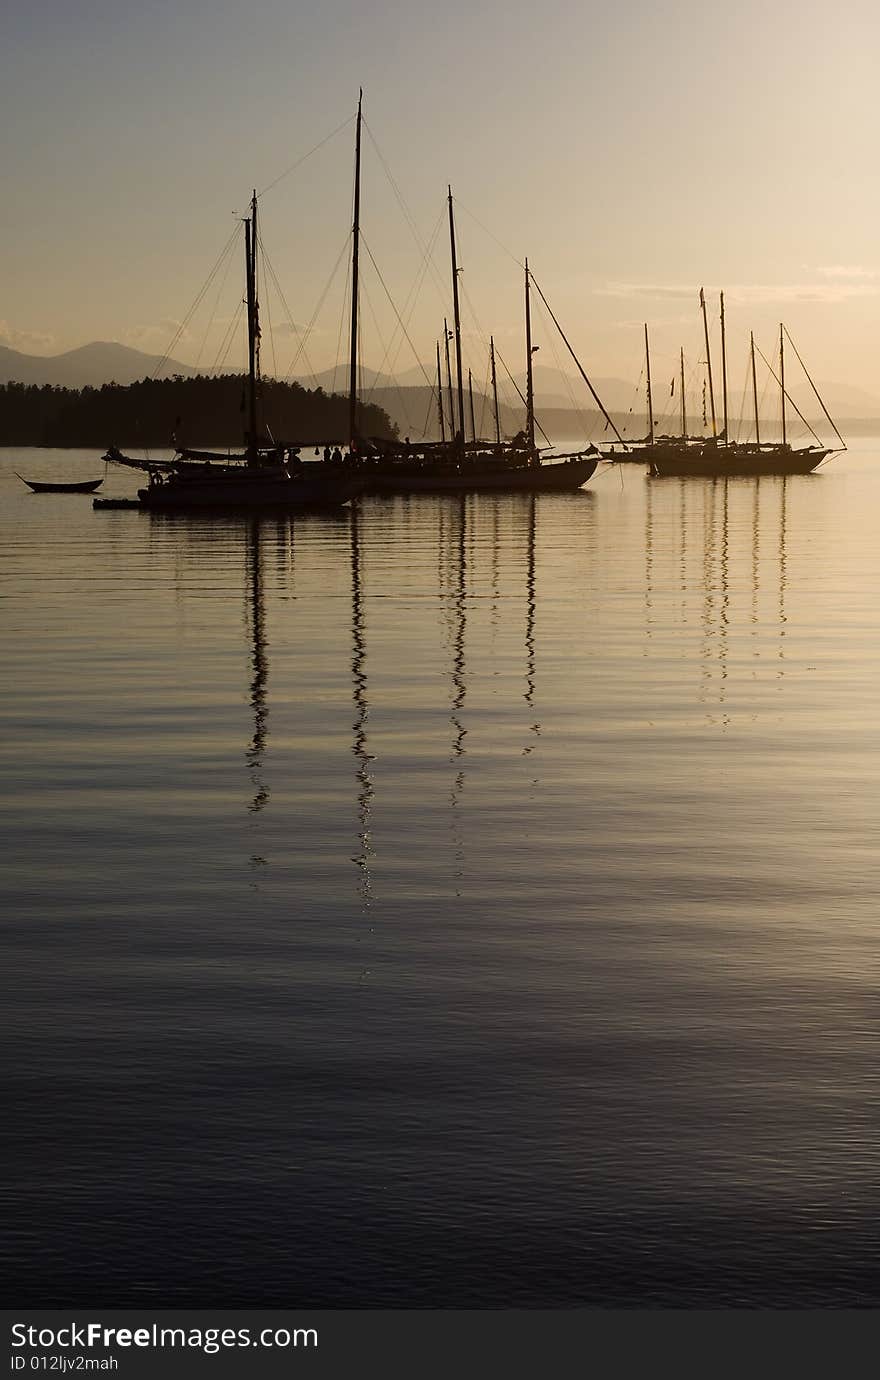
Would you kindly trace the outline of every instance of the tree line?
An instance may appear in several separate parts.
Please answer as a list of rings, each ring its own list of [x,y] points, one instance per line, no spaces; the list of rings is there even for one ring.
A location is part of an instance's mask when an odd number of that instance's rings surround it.
[[[72,389],[10,382],[0,387],[0,444],[57,447],[108,447],[241,446],[246,425],[245,378],[236,375],[184,378],[179,375],[163,380],[148,379],[128,385],[109,383],[97,388]],[[261,382],[258,409],[261,431],[278,444],[348,441],[348,397],[303,388],[300,384],[266,379]],[[399,430],[383,409],[373,404],[358,404],[358,432],[365,437],[394,438]]]

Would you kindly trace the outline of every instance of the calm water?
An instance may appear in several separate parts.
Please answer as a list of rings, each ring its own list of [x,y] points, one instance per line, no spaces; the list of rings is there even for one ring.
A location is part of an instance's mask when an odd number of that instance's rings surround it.
[[[816,476],[786,480],[649,481],[638,466],[602,474],[577,496],[367,500],[354,515],[261,521],[93,512],[90,498],[30,495],[12,473],[96,477],[101,467],[85,453],[1,454],[5,893],[1,947],[7,1112],[1,1206],[7,1295],[27,1304],[700,1305],[880,1304],[876,1207],[880,1178],[879,875],[880,444],[866,443]],[[105,492],[132,492],[135,477],[110,475]]]

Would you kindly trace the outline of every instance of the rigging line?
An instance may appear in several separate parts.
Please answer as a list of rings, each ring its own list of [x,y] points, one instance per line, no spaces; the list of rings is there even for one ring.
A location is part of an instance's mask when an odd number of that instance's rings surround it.
[[[507,254],[520,269],[524,271],[524,263],[517,258],[515,254],[490,230],[482,223],[479,219],[457,196],[453,198],[456,205],[461,207],[490,238]]]
[[[272,324],[270,296],[267,289],[265,295],[265,304],[273,367],[273,376],[277,381],[278,375],[274,335]],[[264,274],[267,267],[270,271],[270,275],[274,278],[275,276],[265,249],[262,235],[258,235],[259,248],[263,256]]]
[[[463,280],[463,274],[460,286],[461,292],[474,323],[484,353],[488,354],[488,337],[482,326]],[[521,401],[526,405],[526,401],[515,380],[503,360],[502,364]],[[502,380],[502,401],[504,405],[510,407],[509,395],[504,389]],[[548,444],[552,444],[547,434],[536,420],[538,427]],[[501,360],[501,356],[496,342],[496,357]],[[465,358],[468,363],[472,362],[466,352]]]
[[[349,324],[348,301],[351,270],[351,263],[349,258],[340,312],[339,326],[331,389],[331,393],[335,394],[337,390],[337,377],[342,349],[342,340],[346,325]]]
[[[441,272],[434,260],[435,247],[440,233],[441,226],[445,224],[447,212],[447,205],[445,197],[428,241],[427,249],[423,251],[423,257],[426,263],[426,276],[429,271],[443,308],[448,310],[449,304],[445,277]]]
[[[366,283],[362,283],[363,290],[377,336],[382,343],[382,335],[377,316]],[[413,430],[412,421],[399,385],[395,385],[395,389],[408,430]],[[369,393],[368,400],[372,397],[376,387],[375,383]],[[364,392],[362,379],[359,391],[362,397]],[[360,352],[361,360],[363,357],[362,352]]]
[[[363,385],[364,373],[363,328],[362,318],[359,317],[358,326],[358,363],[359,373],[357,381],[357,392],[359,397],[362,396],[364,390]],[[375,317],[369,297],[368,292],[364,289],[371,312]]]
[[[568,377],[561,368],[560,361],[551,332],[547,331],[547,338],[550,343],[550,348],[557,370],[562,377],[569,401],[586,433],[588,429],[579,405],[574,397]]]
[[[506,365],[502,362],[502,368],[504,372],[498,378],[498,382],[501,404],[508,409],[517,409],[517,394],[521,400],[522,396]],[[501,360],[497,337],[495,343],[496,359]],[[511,392],[510,383],[514,386]],[[506,372],[507,377],[503,377]]]
[[[237,329],[244,312],[244,302],[240,302],[236,311],[231,321],[230,326],[224,339],[221,343],[222,356],[219,352],[214,366],[215,370],[223,369]]]
[[[362,117],[362,122],[379,160],[409,228],[421,252],[424,253],[424,246],[421,241],[415,219],[409,208],[382,152],[365,117]]]
[[[438,300],[442,307],[444,315],[452,318],[451,300],[446,268],[440,269],[434,259],[434,248],[428,257],[428,267]],[[436,243],[440,224],[445,224],[448,212],[448,201],[444,198],[437,225],[431,237],[432,246]]]
[[[301,333],[292,315],[273,265],[264,251],[264,266],[268,271],[282,305],[287,315],[288,321],[295,340],[301,342],[301,351],[305,356],[310,378],[317,387],[317,383],[312,366],[305,348],[305,342],[301,340]],[[275,358],[274,337],[272,344],[273,352],[273,363]],[[276,379],[278,378],[276,365]]]
[[[242,304],[240,303],[234,314],[230,318],[225,331],[218,346],[213,365],[211,367],[211,372],[215,373],[219,370],[221,363],[221,356],[224,361],[228,348],[228,341],[232,336],[237,326],[239,312],[241,311]]]
[[[488,403],[488,395],[491,379],[491,364],[487,361],[484,383],[482,390],[482,402],[480,414],[480,435],[483,435],[486,408]]]
[[[589,379],[563,332],[561,327],[546,298],[540,286],[532,275],[531,280],[555,324],[591,393],[606,420],[611,427],[620,442],[624,444],[623,440],[617,428]]]
[[[655,429],[659,434],[663,434],[667,425],[672,426],[672,419],[678,411],[680,400],[675,399],[674,394],[670,395],[669,391],[664,389],[663,397],[664,409],[658,419],[655,411]],[[679,387],[678,378],[674,375],[675,390]]]
[[[407,328],[410,326],[430,265],[430,260],[426,258],[423,262],[416,282],[410,296],[404,306]],[[392,370],[396,367],[404,341],[401,334],[390,366]],[[430,245],[431,251],[439,234],[442,216],[434,228]],[[407,305],[409,305],[409,309],[407,313]]]
[[[239,300],[236,310],[230,319],[225,332],[219,344],[212,369],[215,373],[223,367],[245,306],[244,300]]]
[[[642,355],[641,360],[641,367],[639,371],[639,379],[636,383],[636,389],[634,389],[632,403],[629,404],[629,410],[628,417],[633,417],[634,411],[636,411],[636,403],[641,401],[641,382],[646,374],[646,361]],[[626,431],[625,427],[622,431]]]
[[[198,369],[217,310],[229,273],[233,258],[232,251],[235,235],[227,243],[226,252],[226,265],[214,303],[211,314],[198,351],[194,367]]]
[[[523,405],[527,407],[526,399],[501,354],[496,342],[495,350],[496,358],[500,361]],[[537,417],[535,417],[535,424],[548,444],[551,448],[553,444],[541,425]]]
[[[820,404],[827,419],[832,427],[844,450],[848,449],[843,438],[826,407],[806,367],[788,330],[787,326],[784,326],[785,334],[794,351],[797,358]]]
[[[316,145],[256,194],[259,200],[273,189],[286,177],[332,140],[338,134],[355,120],[356,114],[352,114]]]
[[[434,388],[431,392],[428,402],[424,425],[421,432],[422,439],[428,438],[428,430],[432,413],[436,405],[435,401],[436,389]]]
[[[410,337],[405,325],[402,320],[372,253],[362,234],[361,239],[367,252],[390,304],[396,316],[402,331],[413,353],[415,359],[428,387],[432,387],[432,381],[427,374]]]
[[[576,414],[586,436],[590,438],[590,428],[580,406],[575,398],[568,375],[562,369],[560,360],[552,334],[548,330],[547,337],[550,343],[550,348],[557,370],[562,377],[571,406]]]
[[[409,208],[365,117],[362,117],[362,122],[401,210],[420,253],[428,258],[426,250],[421,238],[415,218]],[[448,307],[446,295],[445,282],[435,264],[431,260],[431,268],[435,283],[443,306]],[[438,219],[438,223],[444,219],[446,211],[446,200],[445,197]],[[431,238],[432,242],[436,236],[436,229]]]
[[[154,380],[170,357],[172,352],[208,291],[226,255],[240,233],[240,224],[236,225],[213,266],[206,280],[179,326],[170,344],[154,370],[151,376]]]
[[[632,391],[630,404],[628,410],[628,415],[633,415],[636,404],[639,400],[641,393],[642,381],[645,371],[645,358],[644,351],[641,347],[638,352],[639,372],[637,382]]]
[[[786,399],[791,405],[818,445],[822,444],[817,434],[809,422],[803,415],[786,389],[785,394]],[[781,386],[781,381],[757,344],[755,348],[777,385]]]
[[[465,284],[463,274],[460,269],[460,277],[459,288],[473,323],[483,356],[488,353],[488,336],[484,331]],[[473,362],[470,341],[465,348],[464,358],[466,364],[472,366]]]
[[[750,369],[747,361],[745,378],[739,408],[739,414],[736,439],[738,443],[743,433],[743,429],[746,413],[746,399],[749,387],[749,379]]]
[[[760,416],[764,408],[765,401],[769,384],[769,378],[765,377],[760,397],[758,411]],[[760,352],[756,344],[756,350],[759,354]],[[765,428],[765,435],[766,433],[766,426]]]
[[[478,340],[481,347],[483,357],[488,357],[489,351],[489,335],[482,326],[480,319],[477,313],[464,281],[464,275],[461,271],[460,290],[475,327]],[[465,356],[466,362],[472,366],[473,362],[469,349]]]
[[[300,345],[287,371],[286,378],[290,377],[298,362],[300,357],[305,351],[306,343],[334,280],[340,264],[347,252],[352,234],[351,230],[346,237],[339,255],[324,288],[304,334]]]
[[[704,375],[701,371],[701,363],[698,359],[693,365],[689,359],[686,368],[685,388],[686,398],[692,399],[690,403],[686,404],[688,415],[688,425],[695,425],[694,417],[699,416],[700,410],[699,404],[693,401],[700,396],[700,388]],[[742,413],[742,404],[739,412]]]
[[[423,259],[415,280],[408,293],[403,308],[408,327],[414,313],[427,269],[427,260]],[[389,363],[389,371],[394,373],[403,343],[403,334],[398,338],[397,327],[395,327],[379,368],[380,374],[384,369],[392,349],[396,346],[394,356]],[[434,239],[439,232],[440,221],[438,220],[434,233]]]

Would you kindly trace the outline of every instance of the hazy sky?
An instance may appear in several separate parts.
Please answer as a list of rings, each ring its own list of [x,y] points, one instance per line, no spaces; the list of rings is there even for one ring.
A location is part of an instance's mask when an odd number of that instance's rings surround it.
[[[204,282],[253,186],[262,189],[351,115],[362,83],[367,123],[425,243],[439,223],[448,181],[457,198],[467,337],[475,374],[484,368],[477,328],[493,331],[512,366],[521,367],[522,284],[517,263],[471,219],[475,215],[518,260],[525,255],[590,370],[634,378],[641,366],[641,321],[650,321],[658,377],[671,374],[680,341],[696,361],[700,343],[697,289],[726,289],[734,387],[741,386],[749,327],[769,354],[780,318],[785,319],[817,377],[880,391],[874,363],[880,304],[876,67],[880,22],[876,3],[670,3],[547,1],[539,5],[330,0],[306,8],[286,0],[150,0],[15,0],[3,23],[0,69],[4,122],[3,277],[0,341],[33,353],[53,353],[94,339],[117,340],[160,354]],[[296,324],[308,324],[350,230],[353,122],[261,199],[264,242]],[[363,229],[366,242],[401,313],[423,266],[422,256],[370,138],[365,136]],[[221,290],[220,276],[174,352],[179,359],[213,364],[242,290],[239,250]],[[421,356],[430,360],[448,298],[448,246],[444,222],[408,330]],[[363,338],[366,361],[378,368],[395,324],[379,279],[365,253]],[[347,266],[343,260],[308,347],[309,364],[320,370],[336,360]],[[276,364],[283,374],[292,358],[293,337],[275,329]],[[286,312],[267,290],[263,324],[283,325]],[[415,362],[406,342],[384,362],[407,371]],[[553,364],[549,333],[537,321],[542,363]],[[227,359],[241,359],[239,331]],[[267,333],[263,365],[273,366]]]

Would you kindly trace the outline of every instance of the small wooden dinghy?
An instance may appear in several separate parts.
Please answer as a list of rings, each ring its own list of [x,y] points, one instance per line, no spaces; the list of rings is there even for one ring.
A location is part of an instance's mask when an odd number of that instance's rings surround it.
[[[95,498],[92,505],[94,509],[142,509],[143,506],[139,499],[123,498]]]
[[[93,493],[103,482],[103,477],[95,480],[67,483],[30,481],[18,474],[17,475],[34,493]]]

